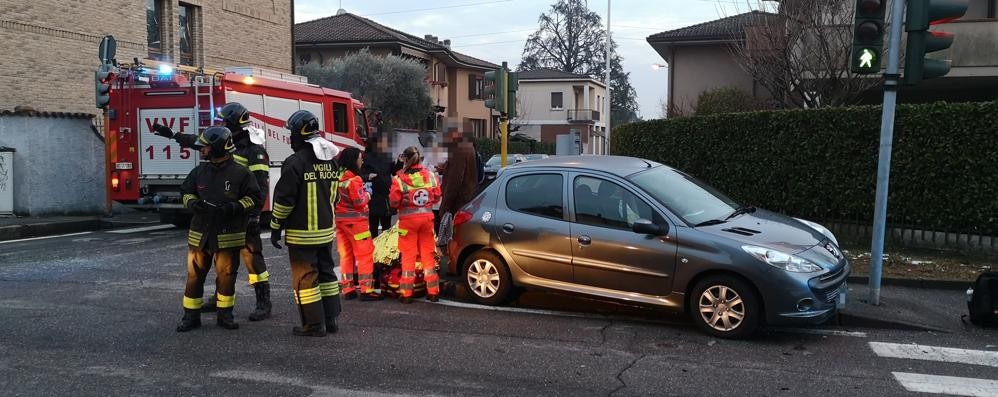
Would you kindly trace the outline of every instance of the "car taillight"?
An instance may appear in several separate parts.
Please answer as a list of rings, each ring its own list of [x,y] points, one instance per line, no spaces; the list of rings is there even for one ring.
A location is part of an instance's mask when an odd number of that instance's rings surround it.
[[[111,182],[111,186],[114,191],[119,191],[119,176],[117,172],[114,172],[112,175]]]
[[[454,218],[454,228],[472,219],[472,215],[470,212],[464,211],[458,211]]]

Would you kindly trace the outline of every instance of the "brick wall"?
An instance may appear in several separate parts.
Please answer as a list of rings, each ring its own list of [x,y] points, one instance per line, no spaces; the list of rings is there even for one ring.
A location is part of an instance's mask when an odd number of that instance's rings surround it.
[[[145,0],[35,0],[28,2],[16,0],[0,0],[0,55],[0,109],[12,110],[15,106],[26,105],[39,110],[59,112],[79,112],[95,114],[93,91],[93,73],[99,63],[97,56],[98,44],[104,35],[113,34],[118,42],[117,60],[129,63],[133,57],[146,58],[147,50]],[[221,68],[233,66],[253,66],[289,72],[292,64],[290,0],[187,0],[182,3],[202,8],[194,15],[195,36],[195,60],[210,68]],[[167,45],[163,53],[175,62],[179,57],[178,14],[181,1],[162,0],[166,16],[161,22],[165,27],[162,38]]]

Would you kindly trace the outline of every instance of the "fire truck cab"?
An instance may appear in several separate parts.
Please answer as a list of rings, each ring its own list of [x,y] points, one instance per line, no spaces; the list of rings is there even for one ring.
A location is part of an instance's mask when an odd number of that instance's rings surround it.
[[[351,146],[362,148],[369,134],[364,105],[351,97],[350,93],[309,84],[304,76],[252,68],[229,68],[222,71],[210,71],[146,60],[133,65],[122,65],[112,87],[106,129],[111,199],[135,208],[158,210],[162,222],[184,225],[190,216],[180,203],[179,185],[200,160],[198,150],[180,147],[176,141],[153,134],[152,126],[157,123],[170,127],[174,132],[196,134],[221,121],[215,120],[218,110],[227,102],[239,102],[251,111],[251,135],[255,143],[265,145],[271,165],[270,196],[279,177],[281,163],[292,153],[289,132],[285,127],[286,119],[297,110],[309,110],[319,118],[325,138],[342,148]],[[264,206],[265,213],[270,213],[269,199]]]

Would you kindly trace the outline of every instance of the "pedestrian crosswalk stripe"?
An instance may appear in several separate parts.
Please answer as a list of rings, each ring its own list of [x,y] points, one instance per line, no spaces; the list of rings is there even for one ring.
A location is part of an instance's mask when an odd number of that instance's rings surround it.
[[[115,230],[108,231],[108,233],[121,234],[137,233],[140,232],[161,230],[168,229],[177,228],[173,225],[154,225],[152,226],[148,226],[135,228]]]
[[[912,392],[933,393],[963,396],[986,397],[998,396],[998,381],[993,380],[933,375],[898,372],[892,372],[893,376],[907,391]]]
[[[968,364],[994,367],[998,367],[998,352],[992,351],[973,350],[911,344],[901,344],[877,342],[869,342],[870,347],[878,356],[894,358],[911,359],[944,362]]]

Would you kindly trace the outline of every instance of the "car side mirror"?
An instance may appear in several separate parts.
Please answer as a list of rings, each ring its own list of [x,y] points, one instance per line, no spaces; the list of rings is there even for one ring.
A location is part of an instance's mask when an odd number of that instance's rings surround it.
[[[668,234],[668,225],[657,225],[646,219],[638,219],[633,223],[632,229],[635,233],[642,234],[659,236]]]

